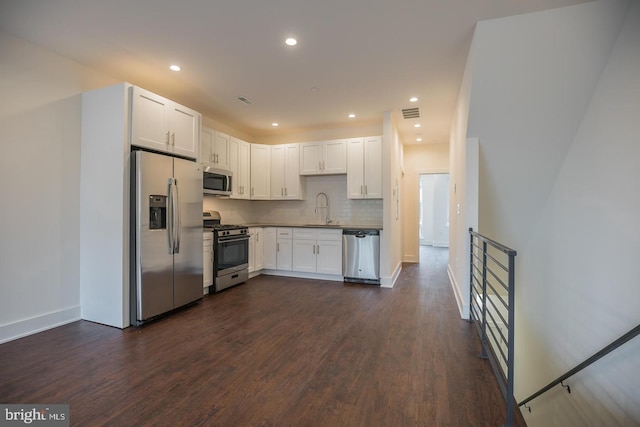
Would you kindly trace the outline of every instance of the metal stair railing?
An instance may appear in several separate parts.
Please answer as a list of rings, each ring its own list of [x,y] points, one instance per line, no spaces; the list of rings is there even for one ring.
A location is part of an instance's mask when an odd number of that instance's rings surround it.
[[[470,238],[470,319],[476,326],[481,337],[482,347],[481,357],[489,360],[500,387],[507,406],[506,415],[506,427],[514,426],[515,407],[514,392],[514,361],[515,261],[516,251],[478,233],[469,228]]]
[[[569,385],[565,385],[564,381],[587,367],[621,346],[635,337],[640,334],[640,325],[638,325],[587,359],[572,369],[568,371],[525,399],[520,402],[517,406],[523,406],[531,412],[531,408],[526,404],[528,403],[551,389],[559,384],[566,389],[568,393],[571,393],[571,389]]]

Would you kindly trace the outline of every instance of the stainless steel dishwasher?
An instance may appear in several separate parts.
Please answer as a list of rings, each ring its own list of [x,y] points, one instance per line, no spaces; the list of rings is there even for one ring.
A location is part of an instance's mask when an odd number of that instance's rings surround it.
[[[343,232],[343,274],[345,282],[352,282],[372,284],[380,284],[379,264],[380,252],[379,230],[361,230],[345,229]]]

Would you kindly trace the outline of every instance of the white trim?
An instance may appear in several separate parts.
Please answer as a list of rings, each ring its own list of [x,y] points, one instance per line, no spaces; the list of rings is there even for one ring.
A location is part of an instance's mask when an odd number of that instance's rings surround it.
[[[419,263],[419,255],[405,255],[403,261],[403,262],[412,263]]]
[[[381,285],[379,286],[386,288],[393,288],[397,279],[398,279],[400,273],[402,269],[402,263],[398,263],[398,264],[394,270],[394,273],[388,278],[381,278]]]
[[[60,326],[76,321],[80,320],[80,305],[36,316],[0,326],[0,344]]]
[[[332,281],[344,281],[344,277],[340,275],[335,275],[316,273],[311,273],[294,271],[282,270],[262,269],[259,274],[269,275],[289,277],[321,280]]]
[[[461,318],[465,319],[469,319],[469,309],[470,311],[469,304],[464,304],[464,299],[460,294],[460,290],[458,286],[450,264],[447,266],[447,271],[451,285],[453,289],[454,293],[461,317]]]

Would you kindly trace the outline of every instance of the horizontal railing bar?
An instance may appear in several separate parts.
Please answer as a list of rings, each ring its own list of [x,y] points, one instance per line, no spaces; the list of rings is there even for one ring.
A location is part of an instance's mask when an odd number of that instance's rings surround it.
[[[493,294],[487,294],[490,295],[494,295],[498,297],[506,309],[509,309],[509,305],[503,300],[500,294],[491,283],[487,279],[487,284],[489,287],[493,292]]]
[[[472,230],[474,229],[469,227],[469,231],[471,235],[476,237],[481,240],[485,241],[490,244],[497,249],[505,253],[510,256],[517,256],[517,251],[507,247],[493,240],[478,233]]]
[[[499,309],[494,303],[491,298],[487,298],[488,301],[490,301],[491,305],[495,310],[494,310],[498,315],[502,321],[506,328],[510,327],[508,321],[504,319],[503,315],[501,314]]]
[[[498,346],[498,349],[502,358],[502,359],[506,364],[508,360],[508,359],[499,345],[500,341],[497,337],[495,333],[492,331],[497,328],[494,328],[488,327],[487,329],[491,334],[494,339],[494,340]],[[488,312],[487,311],[488,317],[490,317],[493,322],[494,325],[496,325],[495,318],[494,320],[493,316]]]
[[[487,266],[487,270],[501,285],[506,291],[509,291],[508,285],[504,283],[504,281],[499,277]]]
[[[503,264],[498,260],[491,255],[492,254],[487,253],[486,255],[488,259],[492,261],[502,269],[503,271],[508,272],[508,267]]]
[[[537,392],[533,394],[519,403],[518,406],[522,406],[569,378],[606,355],[640,334],[640,324],[614,341],[574,368],[569,371],[548,384]]]

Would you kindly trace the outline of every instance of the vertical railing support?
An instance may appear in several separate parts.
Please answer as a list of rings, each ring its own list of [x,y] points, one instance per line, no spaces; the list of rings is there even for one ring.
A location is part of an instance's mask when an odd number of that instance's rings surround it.
[[[509,324],[508,333],[508,343],[507,382],[507,422],[506,426],[514,426],[515,403],[514,390],[514,373],[515,337],[515,262],[515,255],[510,253],[509,257],[508,290],[509,288],[508,300],[509,308],[508,313],[508,320]]]

